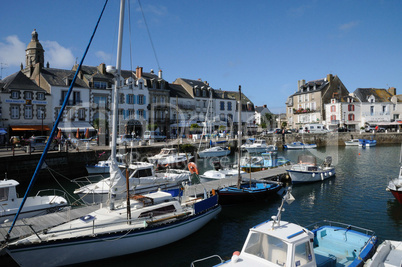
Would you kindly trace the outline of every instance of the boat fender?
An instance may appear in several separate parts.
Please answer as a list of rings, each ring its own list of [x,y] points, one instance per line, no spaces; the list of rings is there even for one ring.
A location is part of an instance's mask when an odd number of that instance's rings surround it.
[[[312,173],[312,177],[315,177],[315,173]]]
[[[239,251],[235,251],[232,256],[231,261],[235,263],[238,261],[240,253]]]
[[[332,176],[332,172],[329,172],[329,175]]]
[[[321,180],[324,180],[324,177],[322,172],[321,175]]]
[[[189,163],[188,164],[188,168],[191,174],[196,173],[197,175],[199,174],[198,169],[195,163],[191,162]]]

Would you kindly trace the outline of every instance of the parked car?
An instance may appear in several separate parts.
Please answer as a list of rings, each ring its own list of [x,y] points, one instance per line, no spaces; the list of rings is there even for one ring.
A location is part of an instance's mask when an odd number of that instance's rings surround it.
[[[166,136],[159,132],[153,131],[146,131],[145,130],[143,139],[145,140],[149,140],[162,141],[166,140]]]
[[[345,127],[340,127],[334,130],[337,132],[350,132],[350,130]]]
[[[385,128],[381,127],[379,127],[376,129],[377,126],[366,126],[365,128],[365,132],[370,132],[374,131],[379,132],[385,132]]]
[[[127,134],[122,134],[124,135],[119,135],[117,139],[116,140],[116,144],[121,145],[125,145],[123,146],[130,144],[130,142],[131,142],[135,140],[134,136]]]
[[[24,148],[27,151],[25,152],[29,152],[29,147],[31,152],[38,151],[42,151],[44,150],[49,137],[47,136],[35,136],[31,137],[27,140],[25,140],[27,143]],[[57,144],[55,143],[50,145],[49,150],[57,150]]]

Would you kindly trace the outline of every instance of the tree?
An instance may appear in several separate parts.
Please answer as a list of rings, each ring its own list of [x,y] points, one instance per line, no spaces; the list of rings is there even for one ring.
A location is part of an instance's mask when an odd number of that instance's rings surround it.
[[[272,129],[274,117],[274,114],[270,113],[265,113],[263,119],[263,120],[266,124],[267,127],[269,124]],[[263,126],[262,128],[264,128]]]
[[[195,124],[191,124],[190,129],[191,132],[197,132],[199,129],[200,128],[198,124],[194,123]]]
[[[148,130],[151,131],[156,131],[154,130],[158,127],[157,124],[148,124],[147,127]]]

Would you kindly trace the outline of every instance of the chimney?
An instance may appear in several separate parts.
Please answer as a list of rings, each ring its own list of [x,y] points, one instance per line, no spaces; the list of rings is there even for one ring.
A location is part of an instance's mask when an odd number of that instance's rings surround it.
[[[158,72],[158,78],[161,79],[162,79],[162,72],[161,68]]]
[[[267,105],[263,105],[264,108],[267,108]]]
[[[389,93],[394,96],[395,94],[396,96],[396,88],[394,87],[390,87],[388,90]]]
[[[332,74],[328,74],[327,76],[327,80],[330,84],[331,83],[333,78]]]
[[[136,71],[137,79],[140,79],[142,76],[142,72],[143,68],[142,67],[138,67],[137,65]]]

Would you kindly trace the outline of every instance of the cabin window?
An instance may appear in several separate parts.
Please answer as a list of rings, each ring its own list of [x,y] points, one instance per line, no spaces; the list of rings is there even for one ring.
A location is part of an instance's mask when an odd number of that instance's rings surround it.
[[[164,206],[159,208],[146,211],[140,214],[138,218],[149,217],[159,216],[167,213],[176,212],[174,205],[167,205],[169,206]]]
[[[281,240],[275,237],[260,233],[252,233],[246,245],[245,252],[257,256],[275,264],[282,266],[286,266],[287,254],[287,244]]]
[[[4,201],[8,200],[9,190],[9,188],[0,188],[0,201]]]
[[[147,177],[152,176],[152,172],[151,168],[146,168],[148,169],[141,169],[137,171],[134,175],[134,178]]]
[[[295,246],[295,262],[296,266],[303,266],[308,263],[312,261],[312,254],[310,245],[308,241],[306,242]]]

